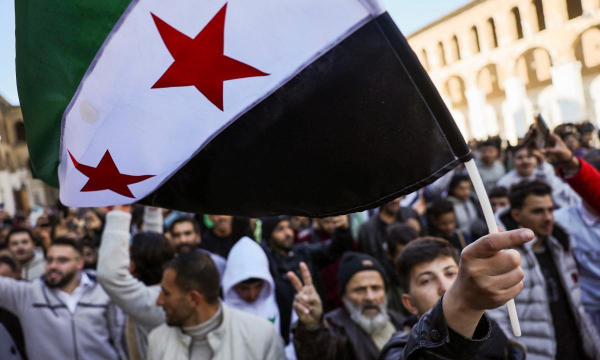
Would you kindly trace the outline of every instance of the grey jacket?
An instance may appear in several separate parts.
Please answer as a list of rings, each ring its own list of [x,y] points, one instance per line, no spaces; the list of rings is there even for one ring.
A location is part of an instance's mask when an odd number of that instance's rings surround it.
[[[489,316],[496,320],[507,336],[511,337],[527,346],[527,358],[534,360],[546,360],[555,359],[556,353],[555,331],[549,306],[549,302],[546,290],[546,283],[541,271],[537,258],[532,249],[534,242],[530,242],[521,247],[517,248],[522,258],[521,266],[525,274],[524,289],[515,299],[516,306],[522,332],[522,337],[516,339],[512,332],[507,310],[504,306],[488,312]],[[570,236],[555,224],[555,231],[548,239],[549,248],[560,275],[562,284],[568,297],[580,334],[585,352],[590,359],[600,359],[600,339],[595,329],[586,316],[582,301],[581,291],[576,281],[578,277],[578,270],[572,252],[572,241]],[[508,211],[498,213],[500,226],[507,230],[515,229],[519,227],[510,216]]]
[[[6,309],[14,313],[20,320],[26,342],[26,349],[29,359],[40,359],[57,360],[72,359],[76,360],[89,359],[127,359],[121,343],[123,326],[123,316],[121,310],[111,302],[109,298],[100,285],[96,283],[94,273],[87,273],[93,284],[90,288],[85,291],[72,315],[64,303],[55,295],[53,290],[45,285],[43,277],[32,282],[19,281],[4,277],[0,277],[0,304]]]

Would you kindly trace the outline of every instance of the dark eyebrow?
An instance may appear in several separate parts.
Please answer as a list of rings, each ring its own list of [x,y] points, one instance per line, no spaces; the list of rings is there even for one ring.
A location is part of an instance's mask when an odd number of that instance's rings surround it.
[[[429,271],[424,271],[426,272],[423,272],[417,275],[416,279],[417,277],[417,279],[424,275],[433,275],[433,272]]]
[[[443,270],[445,271],[453,267],[458,267],[457,265],[453,264],[454,265],[450,265],[444,268]]]

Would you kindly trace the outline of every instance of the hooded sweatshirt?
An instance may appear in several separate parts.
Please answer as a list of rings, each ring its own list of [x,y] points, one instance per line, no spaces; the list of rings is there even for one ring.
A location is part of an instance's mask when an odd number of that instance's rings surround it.
[[[280,318],[278,306],[275,297],[275,288],[274,281],[270,273],[268,260],[262,248],[254,241],[247,237],[243,237],[234,245],[229,254],[226,268],[222,278],[223,299],[226,304],[235,309],[261,317],[270,321],[275,327],[278,332],[280,331]],[[264,285],[260,294],[254,303],[249,303],[239,297],[234,288],[236,284],[252,278],[260,279],[264,280]]]

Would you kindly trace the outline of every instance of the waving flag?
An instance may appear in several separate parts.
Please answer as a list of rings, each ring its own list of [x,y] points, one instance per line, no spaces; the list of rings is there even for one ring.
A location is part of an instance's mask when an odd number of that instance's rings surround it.
[[[382,6],[376,0],[190,0],[76,1],[44,2],[22,0],[16,1],[17,68],[18,84],[34,174],[53,186],[60,185],[60,200],[68,206],[100,206],[138,202],[193,212],[255,216],[278,213],[319,216],[369,209],[434,181],[472,156],[442,100],[404,38]]]

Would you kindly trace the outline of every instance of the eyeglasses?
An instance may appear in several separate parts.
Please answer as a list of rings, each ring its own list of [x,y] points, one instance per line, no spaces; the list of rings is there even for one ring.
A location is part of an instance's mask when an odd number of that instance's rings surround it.
[[[47,257],[46,259],[46,263],[49,264],[53,264],[51,263],[55,262],[59,264],[65,264],[71,261],[77,260],[79,258],[77,257],[72,258],[64,257],[59,257],[55,258],[51,257]]]

